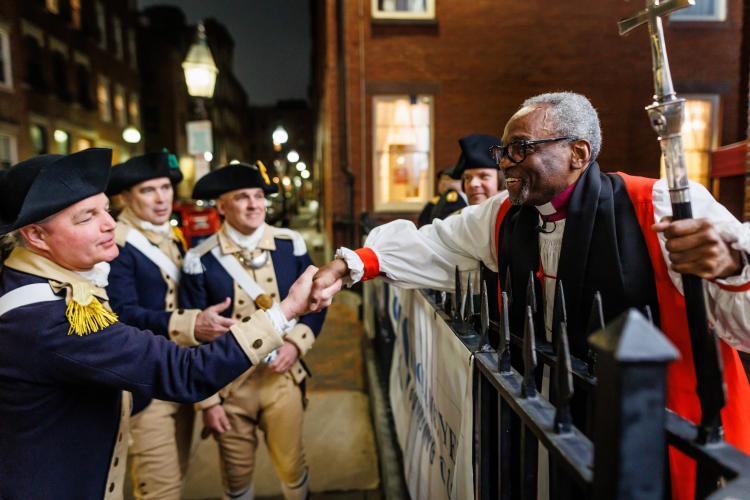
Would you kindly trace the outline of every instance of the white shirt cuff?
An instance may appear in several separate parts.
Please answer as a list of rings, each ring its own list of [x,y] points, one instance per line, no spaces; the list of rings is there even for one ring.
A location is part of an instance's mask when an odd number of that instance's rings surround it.
[[[349,276],[343,278],[343,283],[348,287],[350,287],[361,280],[364,275],[364,264],[358,255],[353,251],[344,247],[340,247],[335,254],[335,258],[339,258],[345,261],[350,272]]]
[[[273,306],[265,311],[269,317],[274,327],[282,338],[288,330],[289,330],[297,323],[296,318],[293,318],[287,321],[278,303],[274,303]]]

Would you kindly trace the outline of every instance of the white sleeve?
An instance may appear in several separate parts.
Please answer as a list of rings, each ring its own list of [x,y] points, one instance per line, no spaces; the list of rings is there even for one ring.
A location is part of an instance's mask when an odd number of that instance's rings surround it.
[[[750,353],[750,290],[736,290],[750,282],[750,266],[745,265],[740,274],[729,278],[712,281],[704,281],[705,296],[709,320],[714,324],[717,333],[728,345]],[[706,218],[712,222],[723,239],[734,249],[746,253],[750,252],[750,224],[740,222],[701,185],[690,182],[690,193],[694,218]],[[654,183],[653,194],[654,213],[656,222],[672,214],[670,199],[666,181],[662,179]],[[682,294],[681,276],[670,269],[668,274]],[[665,246],[666,239],[660,232],[659,241],[665,261],[670,263]]]
[[[499,207],[507,197],[507,191],[502,192],[478,205],[466,207],[461,212],[417,229],[411,221],[397,220],[377,227],[371,231],[364,245],[376,254],[381,275],[389,282],[405,288],[417,288],[424,287],[442,290],[452,290],[454,286],[455,266],[462,271],[477,271],[480,261],[493,271],[497,271],[495,225]],[[351,271],[351,283],[363,278],[363,265],[357,254],[347,249],[340,249],[336,256],[345,259]]]

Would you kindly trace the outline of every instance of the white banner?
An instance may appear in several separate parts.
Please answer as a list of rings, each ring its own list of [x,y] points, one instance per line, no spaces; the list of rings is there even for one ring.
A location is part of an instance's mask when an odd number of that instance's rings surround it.
[[[469,500],[473,498],[472,452],[473,407],[472,402],[472,355],[419,291],[390,287],[388,313],[396,335],[390,378],[390,399],[397,435],[404,459],[404,473],[410,495],[413,500],[430,499]]]

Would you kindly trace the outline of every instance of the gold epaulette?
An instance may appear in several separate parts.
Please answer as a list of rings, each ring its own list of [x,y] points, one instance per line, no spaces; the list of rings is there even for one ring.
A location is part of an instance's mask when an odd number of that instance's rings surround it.
[[[458,199],[458,193],[454,191],[453,191],[446,193],[446,200],[450,203],[455,203]]]
[[[82,336],[97,332],[117,322],[118,318],[116,314],[108,309],[93,295],[91,286],[84,282],[77,282],[69,285],[71,289],[65,314],[70,326],[68,331],[68,335],[74,334]]]
[[[183,251],[187,251],[188,247],[187,241],[186,240],[184,234],[180,228],[176,226],[172,226],[172,232],[175,237],[180,243],[182,246]]]

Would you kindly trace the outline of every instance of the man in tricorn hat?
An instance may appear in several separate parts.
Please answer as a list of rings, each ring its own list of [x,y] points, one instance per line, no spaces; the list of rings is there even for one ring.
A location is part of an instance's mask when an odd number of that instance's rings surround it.
[[[667,407],[693,422],[701,421],[701,411],[695,383],[696,377],[680,273],[693,274],[705,279],[707,309],[719,338],[728,400],[722,412],[727,441],[750,453],[750,427],[746,424],[750,409],[750,386],[735,349],[750,351],[750,275],[750,228],[738,221],[701,186],[693,183],[689,188],[695,219],[672,221],[667,181],[630,176],[623,173],[602,173],[596,160],[602,144],[598,114],[587,98],[573,92],[542,94],[526,100],[505,126],[502,141],[491,149],[502,169],[508,191],[419,232],[405,221],[396,221],[372,230],[362,250],[340,249],[338,258],[318,272],[311,297],[314,302],[318,285],[323,291],[343,276],[355,281],[382,275],[401,285],[451,289],[454,266],[471,267],[478,260],[499,273],[502,286],[511,288],[513,297],[523,297],[530,272],[534,271],[535,286],[544,300],[537,319],[551,338],[556,282],[564,281],[569,339],[572,355],[586,357],[588,316],[595,291],[601,291],[605,318],[608,322],[629,308],[649,306],[656,322],[680,352],[680,359],[670,365],[667,377]],[[669,460],[673,498],[693,498],[695,464],[675,449],[670,449]],[[523,331],[524,300],[514,300],[508,309],[512,331]],[[414,262],[431,262],[430,267],[414,266]]]
[[[193,346],[210,341],[227,332],[235,321],[219,314],[230,305],[228,299],[202,310],[179,308],[178,289],[184,251],[184,239],[179,229],[170,225],[174,186],[183,179],[176,158],[167,151],[136,156],[112,168],[107,192],[109,196],[120,195],[124,203],[124,210],[119,214],[114,236],[120,251],[118,257],[112,261],[107,290],[112,308],[124,323],[151,331],[183,346]],[[132,471],[133,493],[138,498],[179,499],[182,482],[187,469],[194,414],[192,405],[154,399],[143,411],[134,416],[131,422],[131,445],[129,449]]]
[[[417,226],[419,227],[431,223],[434,218],[442,219],[466,206],[467,202],[464,194],[461,190],[461,181],[452,177],[451,174],[452,167],[448,167],[438,172],[438,187],[437,185],[438,195],[426,203],[418,218]]]
[[[286,299],[271,309],[255,313],[248,321],[231,326],[229,333],[204,346],[184,349],[160,336],[120,323],[108,305],[105,264],[119,254],[114,239],[115,222],[108,213],[108,201],[104,193],[111,166],[111,150],[90,149],[69,155],[43,155],[21,162],[5,172],[0,182],[0,234],[18,231],[22,242],[5,261],[0,278],[0,498],[121,498],[127,447],[127,435],[133,395],[140,401],[151,398],[189,402],[203,399],[233,379],[283,344],[281,333],[295,316],[305,313],[312,269],[294,285]]]
[[[468,198],[468,205],[476,205],[497,194],[501,188],[499,168],[489,153],[489,148],[499,142],[497,137],[483,134],[472,134],[459,139],[459,145],[461,149],[461,154],[457,163],[451,173],[452,177],[462,181],[463,190]]]
[[[232,297],[232,305],[223,314],[242,323],[256,311],[268,308],[288,295],[290,286],[311,263],[304,240],[297,232],[265,224],[266,194],[276,191],[262,163],[236,164],[224,166],[202,177],[194,186],[193,199],[213,199],[225,222],[219,232],[186,254],[180,295],[183,306],[201,308],[227,297]],[[225,491],[229,498],[249,499],[253,497],[252,477],[257,446],[257,428],[263,431],[273,464],[282,483],[282,492],[287,500],[307,498],[309,480],[302,443],[303,397],[302,385],[307,373],[301,359],[311,348],[321,328],[325,313],[308,314],[287,331],[283,345],[267,360],[248,371],[214,397],[202,403],[205,426],[214,432],[219,445]]]

